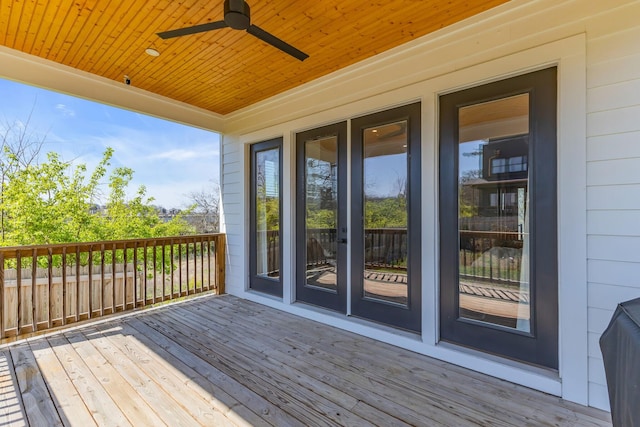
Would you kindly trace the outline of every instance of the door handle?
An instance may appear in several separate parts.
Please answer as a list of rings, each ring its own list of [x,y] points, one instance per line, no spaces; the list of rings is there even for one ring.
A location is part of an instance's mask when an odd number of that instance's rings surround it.
[[[342,239],[338,239],[338,243],[346,244],[347,243],[347,239],[345,238],[340,238]]]

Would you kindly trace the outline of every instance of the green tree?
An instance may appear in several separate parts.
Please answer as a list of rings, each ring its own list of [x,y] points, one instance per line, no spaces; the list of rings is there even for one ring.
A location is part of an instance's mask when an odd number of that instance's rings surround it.
[[[4,193],[5,185],[8,180],[8,176],[37,162],[46,137],[45,135],[31,130],[30,122],[36,102],[25,122],[16,120],[14,121],[6,120],[0,124],[0,206],[4,197]],[[5,222],[6,212],[0,207],[0,239],[4,240],[5,234]]]
[[[192,228],[179,216],[167,222],[162,221],[152,203],[153,198],[147,197],[144,186],[139,187],[134,197],[129,200],[126,195],[134,173],[130,168],[116,167],[108,177],[109,190],[104,211],[92,212],[90,208],[100,202],[100,187],[107,174],[114,149],[107,148],[95,169],[88,178],[86,164],[74,166],[69,162],[62,161],[57,153],[49,153],[46,161],[40,164],[31,164],[8,173],[3,188],[2,210],[5,214],[5,232],[2,245],[23,245],[154,237],[192,233]]]
[[[367,198],[365,201],[365,228],[407,228],[407,210],[406,197],[398,197],[376,198]]]

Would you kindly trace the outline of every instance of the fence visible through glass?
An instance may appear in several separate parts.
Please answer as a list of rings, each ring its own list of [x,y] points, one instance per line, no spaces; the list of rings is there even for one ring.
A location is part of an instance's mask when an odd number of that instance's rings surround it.
[[[407,240],[408,208],[407,199],[408,167],[407,146],[408,142],[407,131],[407,120],[365,129],[363,135],[364,174],[363,178],[364,208],[364,269],[363,273],[364,289],[364,297],[387,302],[406,305],[408,301],[407,258],[408,253]]]
[[[305,195],[306,269],[306,284],[328,290],[337,291],[337,249],[336,234],[338,210],[338,184],[337,171],[338,155],[337,136],[306,141],[304,146],[305,154]]]
[[[529,197],[529,94],[524,94],[459,108],[458,205],[459,250],[459,317],[530,332],[530,316],[529,252],[530,248],[529,227],[530,202]]]

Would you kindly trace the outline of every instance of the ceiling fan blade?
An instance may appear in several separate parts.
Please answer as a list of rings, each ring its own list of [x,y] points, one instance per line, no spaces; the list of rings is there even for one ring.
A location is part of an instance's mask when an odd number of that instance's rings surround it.
[[[165,39],[187,35],[213,30],[219,29],[227,27],[226,21],[215,21],[217,22],[212,22],[198,25],[190,27],[173,30],[157,33],[157,35],[163,39]]]
[[[287,43],[265,31],[255,25],[250,25],[246,31],[256,37],[271,45],[292,56],[302,61],[303,61],[310,56]]]

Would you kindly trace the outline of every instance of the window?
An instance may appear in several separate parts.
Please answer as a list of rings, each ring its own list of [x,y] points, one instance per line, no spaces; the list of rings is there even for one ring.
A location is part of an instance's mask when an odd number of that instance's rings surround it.
[[[282,283],[281,279],[282,261],[282,246],[280,234],[282,227],[282,199],[281,195],[282,179],[282,138],[280,138],[253,144],[250,149],[251,163],[250,216],[250,288],[262,292],[282,297]]]
[[[551,68],[445,95],[440,98],[440,205],[440,339],[552,369],[558,369],[557,222],[556,69]]]

